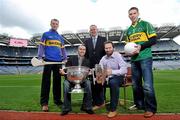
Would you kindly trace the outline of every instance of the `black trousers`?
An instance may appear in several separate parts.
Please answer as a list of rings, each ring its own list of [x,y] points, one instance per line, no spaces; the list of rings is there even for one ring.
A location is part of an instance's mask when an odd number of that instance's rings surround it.
[[[54,102],[55,104],[59,104],[61,100],[61,75],[59,73],[59,68],[62,66],[58,65],[45,65],[43,71],[42,79],[41,88],[40,103],[42,105],[48,105],[49,97],[51,82],[51,74],[53,71],[53,96]]]
[[[106,85],[105,84],[103,85],[95,83],[94,85],[93,78],[92,76],[89,76],[89,78],[91,82],[92,97],[93,99],[93,106],[94,106],[98,105],[97,106],[101,105],[105,102],[106,98]]]

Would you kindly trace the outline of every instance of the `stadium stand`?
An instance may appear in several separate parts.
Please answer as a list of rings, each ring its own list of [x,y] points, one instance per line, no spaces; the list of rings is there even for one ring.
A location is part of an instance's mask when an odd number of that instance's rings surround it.
[[[6,34],[0,34],[0,74],[22,74],[37,73],[41,73],[42,71],[42,67],[32,67],[30,62],[32,58],[32,57],[37,56],[37,48],[38,44],[36,44],[40,41],[41,35],[40,33],[36,33],[29,41],[28,39],[28,44],[26,47],[22,47],[10,46],[9,44],[11,37]],[[180,35],[180,25],[176,26],[171,24],[170,25],[166,25],[158,27],[155,28],[158,35],[158,41],[156,45],[152,46],[153,60],[153,69],[180,69],[180,45],[179,45],[172,39]],[[64,36],[66,49],[69,56],[77,54],[77,47],[78,45],[83,43],[86,39],[90,37],[88,30],[82,30],[76,33],[69,32],[65,32],[62,34],[63,38]],[[123,51],[125,43],[124,40],[125,40],[125,36],[124,33],[126,32],[119,27],[117,28],[111,29],[108,31],[103,30],[105,29],[100,29],[98,33],[102,36],[107,37],[107,40],[113,41],[115,45],[115,50],[123,54],[124,55],[124,51]],[[130,61],[130,57],[126,56],[124,56],[126,60],[128,62]]]

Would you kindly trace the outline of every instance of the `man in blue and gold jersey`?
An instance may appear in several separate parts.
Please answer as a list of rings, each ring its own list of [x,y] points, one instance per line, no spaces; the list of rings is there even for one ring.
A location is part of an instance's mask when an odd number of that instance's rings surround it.
[[[44,61],[53,62],[61,62],[66,60],[67,58],[66,50],[65,49],[64,44],[64,40],[62,36],[57,32],[57,30],[59,26],[59,21],[56,19],[52,19],[50,23],[51,29],[43,34],[41,40],[38,50],[38,58],[40,59],[44,59]],[[53,73],[53,96],[54,102],[56,105],[60,105],[62,104],[61,97],[61,77],[59,73],[59,68],[62,66],[55,64],[51,65],[45,65],[43,71],[42,79],[41,90],[40,103],[42,107],[42,110],[46,112],[48,111],[48,105],[50,88],[51,80],[50,82],[51,76],[51,70]]]
[[[134,7],[131,7],[128,12],[130,20],[132,21],[132,25],[128,28],[127,33],[127,42],[135,42],[138,46],[137,45],[137,50],[132,54],[131,58],[132,76],[133,86],[134,104],[136,105],[131,106],[130,109],[143,109],[145,110],[144,117],[151,117],[156,113],[157,109],[157,104],[153,85],[153,81],[152,62],[153,62],[152,57],[151,46],[155,44],[157,39],[156,38],[156,33],[153,27],[149,22],[141,20],[139,17],[139,12],[138,8]]]

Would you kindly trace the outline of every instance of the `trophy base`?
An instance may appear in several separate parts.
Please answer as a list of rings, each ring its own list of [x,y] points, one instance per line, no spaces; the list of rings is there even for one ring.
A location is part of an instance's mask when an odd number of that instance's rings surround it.
[[[70,92],[68,93],[85,93],[83,89],[74,89]]]

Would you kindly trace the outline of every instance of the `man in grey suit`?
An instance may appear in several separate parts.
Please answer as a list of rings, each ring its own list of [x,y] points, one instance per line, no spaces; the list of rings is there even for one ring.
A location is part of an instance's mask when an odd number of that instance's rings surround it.
[[[94,68],[95,66],[95,64],[99,64],[101,58],[105,55],[104,47],[104,43],[106,40],[107,42],[106,37],[99,36],[98,33],[98,29],[96,25],[91,25],[90,28],[90,35],[91,37],[86,40],[84,44],[85,44],[86,48],[86,55],[85,53],[86,58],[88,58],[90,62],[90,68]],[[93,103],[94,107],[93,108],[94,110],[99,108],[105,105],[104,103],[105,101],[104,93],[106,92],[100,92],[106,90],[103,88],[105,87],[100,84],[96,84],[94,85],[92,81],[92,91]]]

